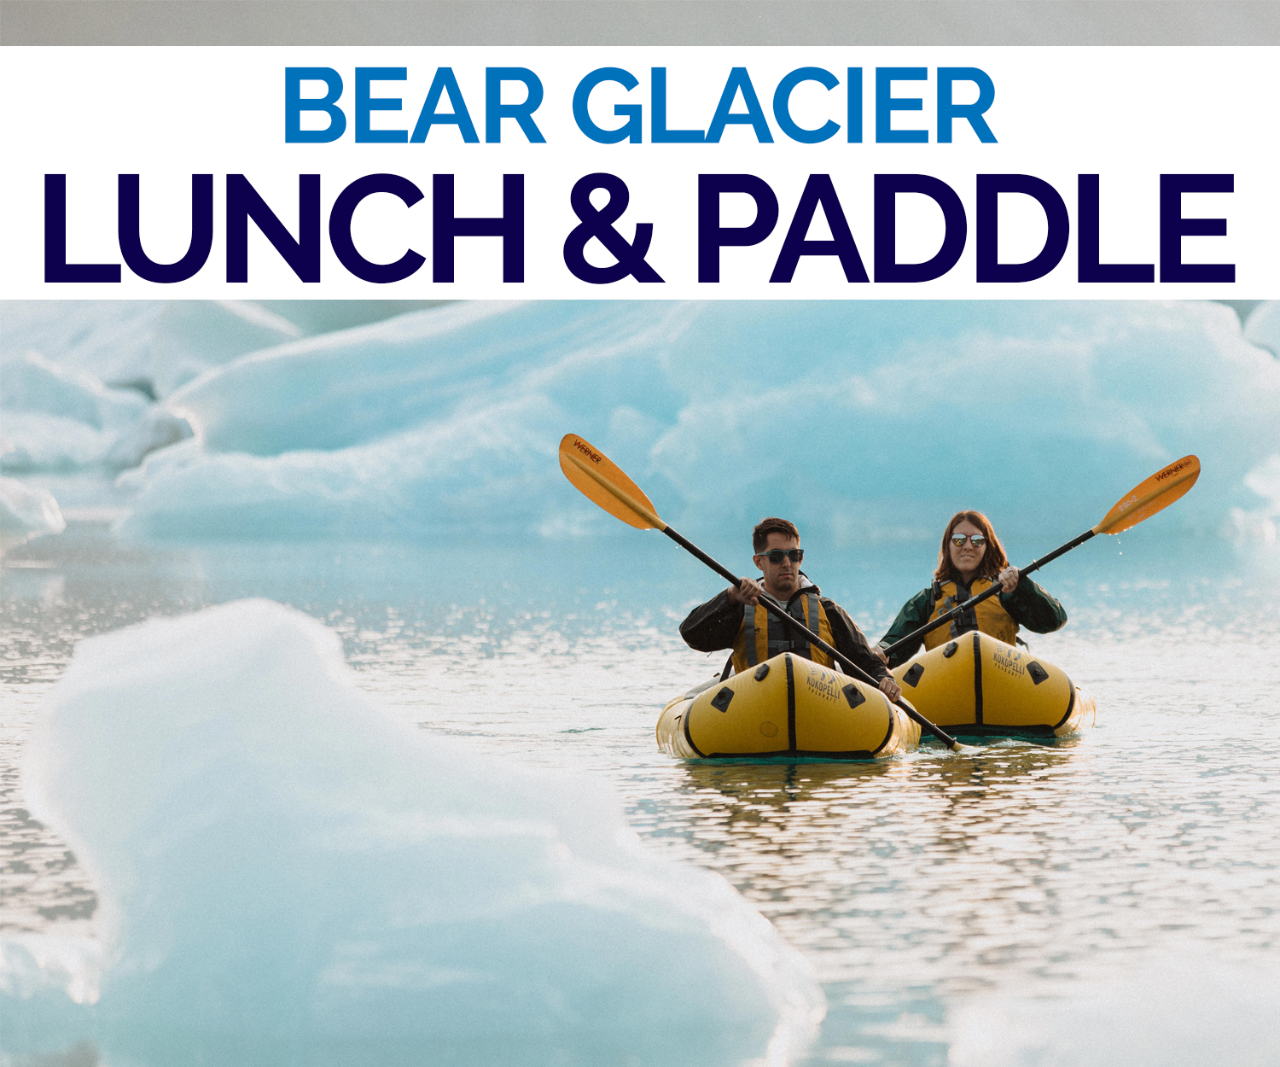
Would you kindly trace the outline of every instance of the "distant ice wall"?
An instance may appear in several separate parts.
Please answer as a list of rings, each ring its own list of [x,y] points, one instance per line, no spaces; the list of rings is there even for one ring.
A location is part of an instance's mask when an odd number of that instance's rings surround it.
[[[149,458],[123,482],[138,498],[124,529],[141,538],[565,536],[613,529],[609,520],[571,491],[557,470],[554,447],[565,431],[583,433],[642,483],[668,521],[694,532],[786,513],[811,534],[839,542],[934,537],[947,516],[963,506],[985,510],[1002,530],[1048,536],[1088,529],[1122,493],[1165,463],[1190,451],[1201,455],[1205,472],[1191,496],[1151,521],[1150,529],[1275,541],[1280,515],[1280,359],[1273,355],[1278,302],[1252,308],[1244,333],[1232,309],[1212,303],[1062,302],[849,302],[674,303],[646,302],[452,304],[368,322],[392,307],[269,305],[235,309],[220,305],[73,307],[76,327],[24,311],[17,341],[106,382],[157,349],[157,335],[173,336],[163,417],[190,420],[198,439],[163,450],[165,427],[141,425],[111,453],[119,468]],[[235,350],[274,324],[265,348]],[[181,352],[202,352],[198,368]]]
[[[99,940],[77,946],[39,938],[0,940],[0,1054],[49,1053],[91,1039],[108,1065],[248,1067],[366,1063],[514,1067],[547,1063],[782,1067],[800,1053],[821,1019],[824,1000],[807,965],[720,877],[645,852],[605,787],[581,779],[507,766],[369,708],[343,661],[338,637],[307,616],[267,601],[243,601],[82,641],[28,745],[23,778],[31,811],[68,841],[100,893]]]
[[[554,451],[563,432],[581,432],[641,482],[667,520],[695,530],[781,513],[834,541],[933,536],[954,509],[978,506],[1006,530],[1067,533],[1090,527],[1130,486],[1186,452],[1199,453],[1206,471],[1193,494],[1151,523],[1163,529],[1273,539],[1280,506],[1269,472],[1280,453],[1280,361],[1243,337],[1234,311],[1207,303],[638,303],[458,304],[257,352],[210,372],[172,395],[169,405],[197,427],[200,445],[156,459],[130,478],[141,494],[127,528],[137,536],[307,536],[564,535],[610,528],[610,522],[563,484]]]

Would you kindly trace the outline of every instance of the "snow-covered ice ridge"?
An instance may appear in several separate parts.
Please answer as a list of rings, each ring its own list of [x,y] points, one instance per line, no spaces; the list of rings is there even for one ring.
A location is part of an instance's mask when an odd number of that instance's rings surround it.
[[[398,1064],[517,1065],[784,1065],[803,1053],[826,1005],[808,964],[719,876],[657,857],[642,847],[607,787],[575,777],[505,765],[370,708],[343,661],[338,637],[313,619],[269,601],[241,601],[84,640],[46,705],[24,760],[24,786],[31,811],[70,844],[100,894],[96,939],[0,936],[0,1064],[92,1044],[105,1067]]]
[[[1163,530],[1274,539],[1280,511],[1280,303],[1254,307],[1243,329],[1232,309],[1210,303],[1052,302],[758,302],[754,303],[546,302],[525,304],[453,304],[380,319],[363,305],[73,304],[59,317],[42,305],[4,305],[3,356],[29,378],[52,367],[65,378],[62,400],[5,412],[11,468],[96,461],[127,468],[121,484],[135,496],[124,530],[142,538],[267,537],[567,536],[610,529],[609,520],[563,484],[554,453],[564,432],[582,433],[640,482],[668,521],[697,530],[787,513],[807,531],[837,540],[931,537],[954,509],[977,506],[1012,533],[1088,529],[1126,489],[1179,455],[1197,453],[1206,471],[1194,493],[1157,520]],[[136,409],[127,439],[92,382],[140,382],[160,403]],[[65,420],[79,420],[85,444],[73,449]]]

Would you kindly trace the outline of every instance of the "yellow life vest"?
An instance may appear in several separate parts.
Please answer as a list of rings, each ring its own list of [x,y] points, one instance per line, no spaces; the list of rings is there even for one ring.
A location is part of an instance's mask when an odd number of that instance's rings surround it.
[[[793,652],[825,667],[833,667],[834,663],[830,656],[787,627],[761,605],[745,604],[743,620],[734,643],[732,661],[735,672],[740,673],[783,652]],[[828,644],[832,644],[832,633],[825,609],[815,586],[793,599],[788,608],[788,613],[814,631]]]
[[[1002,605],[998,593],[976,605],[972,610],[976,616],[978,630],[1009,645],[1015,644],[1019,627]],[[933,586],[934,606],[930,621],[939,617],[963,601],[958,599],[955,581],[940,582],[935,581]],[[925,649],[930,650],[946,643],[964,632],[959,629],[960,618],[951,619],[950,626],[940,626],[924,636]],[[976,596],[991,586],[993,582],[983,578],[975,578],[970,588],[969,597]]]

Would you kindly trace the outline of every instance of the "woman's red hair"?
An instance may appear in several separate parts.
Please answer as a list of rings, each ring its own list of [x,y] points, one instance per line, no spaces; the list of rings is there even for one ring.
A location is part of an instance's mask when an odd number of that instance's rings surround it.
[[[960,523],[966,521],[977,527],[987,540],[987,547],[976,575],[994,582],[1000,571],[1008,565],[1007,556],[990,522],[983,513],[975,511],[962,511],[955,514],[949,522],[943,535],[935,578],[940,581],[951,581],[955,576],[949,551],[949,541],[956,526]]]

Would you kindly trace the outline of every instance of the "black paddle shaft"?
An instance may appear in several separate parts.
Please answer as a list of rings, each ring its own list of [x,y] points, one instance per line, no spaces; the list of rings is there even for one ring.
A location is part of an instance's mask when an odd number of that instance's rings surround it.
[[[845,665],[851,675],[878,688],[878,683],[871,675],[788,613],[783,606],[767,594],[762,594],[759,601],[769,612],[830,656],[837,662]],[[663,530],[669,537],[727,580],[735,587],[740,586],[742,579],[734,574],[670,527],[666,525]],[[926,719],[906,701],[900,699],[893,702],[923,728],[952,749],[960,748],[959,742]]]
[[[975,605],[1001,592],[1003,587],[996,581],[989,588],[958,605],[902,638],[884,650],[886,655],[890,655],[899,649],[915,641],[958,616]],[[1023,568],[1019,572],[1020,577],[1031,573],[1095,536],[1095,531],[1091,529]]]

